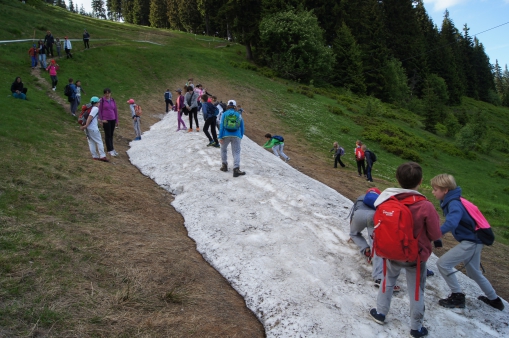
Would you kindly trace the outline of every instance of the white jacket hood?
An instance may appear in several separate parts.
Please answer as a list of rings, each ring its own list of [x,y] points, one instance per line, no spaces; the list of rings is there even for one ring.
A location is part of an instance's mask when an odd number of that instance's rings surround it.
[[[399,188],[387,188],[381,193],[374,203],[375,208],[376,207],[391,197],[396,195],[405,193],[423,195],[421,196],[425,196],[416,190],[407,189]]]

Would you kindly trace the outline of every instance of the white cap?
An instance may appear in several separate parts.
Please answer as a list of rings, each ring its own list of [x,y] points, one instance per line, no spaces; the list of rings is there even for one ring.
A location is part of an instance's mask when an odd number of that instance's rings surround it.
[[[228,106],[235,106],[236,108],[236,101],[234,100],[229,100],[228,102]]]

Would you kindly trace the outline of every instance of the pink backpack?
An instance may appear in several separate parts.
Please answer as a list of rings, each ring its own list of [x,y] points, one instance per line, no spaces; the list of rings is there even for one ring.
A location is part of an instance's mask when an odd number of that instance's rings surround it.
[[[494,240],[494,234],[489,223],[481,212],[478,207],[469,201],[462,197],[460,197],[460,200],[467,212],[472,218],[475,221],[476,225],[475,229],[473,229],[479,239],[484,244],[489,246],[493,244]]]

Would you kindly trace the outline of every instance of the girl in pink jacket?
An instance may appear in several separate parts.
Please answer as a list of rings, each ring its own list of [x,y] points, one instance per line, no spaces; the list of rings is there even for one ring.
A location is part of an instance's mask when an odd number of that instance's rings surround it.
[[[58,82],[57,74],[57,70],[59,70],[59,66],[53,58],[50,62],[50,63],[46,69],[49,73],[52,81],[52,90],[54,91],[56,90],[56,86]]]

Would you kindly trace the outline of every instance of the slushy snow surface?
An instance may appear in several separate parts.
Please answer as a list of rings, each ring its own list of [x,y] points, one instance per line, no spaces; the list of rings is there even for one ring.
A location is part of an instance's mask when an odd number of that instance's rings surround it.
[[[253,311],[264,326],[268,337],[396,337],[409,336],[409,304],[404,273],[398,279],[403,291],[393,297],[390,311],[383,326],[370,319],[369,310],[376,306],[377,290],[371,277],[371,268],[362,257],[354,244],[348,243],[349,235],[348,215],[352,202],[331,188],[303,174],[245,136],[242,141],[241,170],[246,171],[246,176],[232,178],[233,161],[230,147],[228,153],[229,169],[227,173],[221,171],[220,149],[205,146],[208,142],[203,132],[177,131],[176,112],[171,112],[142,135],[142,141],[132,142],[128,154],[132,163],[144,174],[175,196],[173,207],[182,214],[190,237],[196,241],[197,249],[210,264],[225,277],[244,298],[249,309]],[[466,295],[466,308],[450,310],[438,306],[438,299],[447,297],[450,291],[435,266],[437,258],[434,254],[427,263],[436,275],[427,279],[425,295],[426,312],[424,322],[432,337],[509,337],[508,304],[503,312],[492,308],[476,299],[482,292],[474,282],[461,273],[457,273],[461,285]]]

